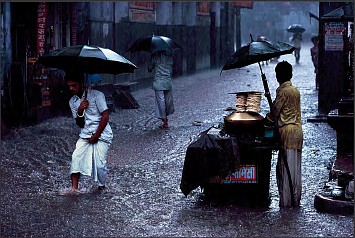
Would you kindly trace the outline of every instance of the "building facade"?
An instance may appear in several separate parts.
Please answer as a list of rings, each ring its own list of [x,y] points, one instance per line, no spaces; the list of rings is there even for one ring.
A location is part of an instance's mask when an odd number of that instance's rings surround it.
[[[201,69],[216,68],[221,68],[231,54],[249,41],[249,33],[253,33],[255,40],[264,28],[277,40],[285,40],[287,19],[294,15],[299,15],[292,2],[282,2],[272,8],[273,12],[267,11],[268,21],[261,20],[263,15],[253,12],[254,8],[265,8],[265,3],[261,4],[237,1],[227,2],[166,2],[117,1],[100,2],[1,2],[1,70],[2,108],[2,124],[7,122],[9,127],[29,123],[34,123],[46,118],[67,113],[67,101],[69,96],[63,81],[64,71],[42,68],[35,64],[38,57],[52,50],[74,45],[85,44],[96,45],[114,50],[134,63],[139,67],[134,74],[112,75],[102,75],[100,84],[109,84],[113,82],[139,81],[136,89],[150,85],[152,77],[147,70],[147,62],[150,55],[145,52],[130,53],[126,51],[136,39],[149,35],[163,35],[171,38],[185,49],[174,54],[173,77],[192,74]],[[273,19],[272,15],[277,15],[279,19]],[[252,25],[254,21],[258,21],[258,25]],[[321,88],[322,93],[326,90]]]
[[[149,54],[142,52],[134,53],[126,52],[130,45],[138,38],[149,35],[163,35],[171,38],[185,49],[174,54],[173,77],[185,74],[191,74],[200,69],[219,67],[233,51],[233,29],[232,23],[235,21],[236,11],[245,7],[252,8],[252,2],[239,6],[226,2],[135,2],[131,1],[105,2],[97,2],[1,2],[1,16],[2,20],[1,43],[2,123],[7,122],[14,126],[33,121],[39,121],[53,115],[61,114],[66,106],[68,97],[63,80],[64,73],[59,70],[41,68],[35,63],[38,58],[52,50],[74,45],[87,44],[96,45],[114,50],[136,64],[140,68],[135,71],[134,75],[103,75],[100,83],[105,84],[112,82],[131,81],[148,82],[143,87],[149,84],[151,75],[146,71]]]

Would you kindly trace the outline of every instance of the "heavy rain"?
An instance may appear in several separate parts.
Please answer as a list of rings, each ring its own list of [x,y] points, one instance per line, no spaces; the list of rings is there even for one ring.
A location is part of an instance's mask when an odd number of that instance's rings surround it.
[[[278,62],[285,60],[294,66],[292,81],[301,93],[302,124],[304,139],[302,154],[302,194],[300,208],[279,208],[279,197],[276,179],[277,150],[272,150],[269,188],[270,198],[266,207],[255,204],[240,204],[228,200],[221,203],[209,200],[200,188],[194,189],[187,197],[180,191],[180,184],[187,147],[206,129],[223,125],[224,119],[229,113],[226,108],[235,106],[235,92],[252,91],[264,92],[259,66],[255,64],[240,68],[221,72],[221,67],[197,70],[195,74],[183,75],[173,78],[173,91],[175,111],[169,118],[169,129],[159,129],[161,121],[154,117],[155,103],[154,92],[149,86],[135,90],[130,93],[139,104],[139,108],[133,109],[116,108],[110,112],[110,123],[114,136],[107,158],[109,171],[105,190],[99,191],[90,177],[82,177],[80,181],[80,195],[59,196],[58,192],[71,186],[69,173],[72,153],[80,131],[71,115],[57,116],[33,125],[21,126],[12,129],[1,141],[1,237],[111,237],[146,236],[179,237],[299,237],[353,237],[354,227],[352,216],[318,211],[313,204],[315,196],[329,180],[329,167],[337,154],[337,132],[325,121],[310,120],[318,117],[318,93],[310,51],[312,34],[318,33],[318,23],[312,18],[312,25],[306,8],[311,12],[318,15],[318,2],[299,2],[298,8],[280,22],[278,9],[288,2],[254,2],[253,9],[241,9],[241,46],[250,42],[250,34],[256,37],[262,35],[267,37],[278,36],[280,40],[286,41],[290,35],[284,28],[297,21],[308,28],[302,44],[300,63],[296,64],[294,54],[286,54],[274,61],[269,61],[261,66],[267,79],[272,99],[278,86],[275,76],[275,67]],[[259,26],[264,19],[271,20],[271,25],[280,24],[272,33]],[[270,109],[264,94],[260,106],[260,115],[265,116]],[[257,19],[254,26],[252,19]]]

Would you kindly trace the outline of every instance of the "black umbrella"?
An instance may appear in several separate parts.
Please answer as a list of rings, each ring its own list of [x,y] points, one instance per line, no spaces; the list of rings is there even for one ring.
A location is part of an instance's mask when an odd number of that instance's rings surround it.
[[[78,45],[66,47],[49,52],[48,54],[39,58],[36,64],[41,64],[46,67],[50,67],[57,68],[63,70],[67,72],[74,71],[81,72],[86,74],[86,78],[85,82],[88,83],[88,74],[112,74],[133,73],[138,67],[131,62],[127,59],[113,51],[109,49],[96,46],[86,45]],[[85,94],[88,92],[85,90]]]
[[[80,71],[87,74],[112,74],[133,73],[138,67],[131,62],[127,59],[113,51],[109,49],[96,46],[86,45],[78,45],[66,47],[49,52],[47,55],[43,56],[38,59],[37,63],[49,67],[57,68],[66,71]]]
[[[294,47],[286,43],[282,42],[260,41],[253,41],[252,37],[250,34],[251,39],[250,43],[242,47],[232,54],[223,67],[221,71],[227,70],[244,67],[256,63],[258,63],[261,73],[266,98],[267,98],[271,113],[274,115],[273,111],[273,106],[271,97],[265,74],[263,72],[260,63],[261,61],[265,61],[270,59],[276,57],[286,54],[292,53],[295,49]]]
[[[263,41],[253,41],[246,45],[242,47],[232,54],[232,55],[227,61],[223,67],[221,71],[231,69],[240,68],[246,66],[263,61],[265,61],[281,55],[288,54],[293,52],[295,48],[287,43],[279,42],[273,42],[265,40]]]
[[[256,63],[258,63],[260,69],[266,96],[269,103],[270,109],[272,112],[272,102],[270,94],[269,87],[266,80],[266,77],[262,70],[260,63],[261,61],[265,61],[281,55],[287,54],[291,54],[296,48],[284,42],[273,42],[265,40],[265,41],[253,41],[246,45],[235,52],[232,55],[228,60],[223,67],[221,71],[226,70],[232,69],[239,68]]]
[[[288,32],[295,33],[303,33],[305,31],[305,27],[304,29],[300,24],[294,24],[290,25],[287,29]]]
[[[154,36],[148,36],[142,37],[136,40],[127,51],[135,52],[138,51],[146,51],[152,53],[160,51],[169,51],[177,49],[183,49],[183,48],[170,38],[163,36],[158,36],[152,35]]]

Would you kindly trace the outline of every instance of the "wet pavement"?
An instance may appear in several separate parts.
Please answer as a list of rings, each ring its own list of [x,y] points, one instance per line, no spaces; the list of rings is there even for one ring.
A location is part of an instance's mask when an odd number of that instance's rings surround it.
[[[302,158],[302,178],[303,184],[301,208],[279,208],[275,172],[277,152],[273,152],[270,182],[270,204],[266,207],[247,207],[229,204],[216,206],[206,201],[199,188],[195,190],[186,198],[179,188],[186,149],[199,133],[213,125],[223,122],[223,116],[229,114],[223,109],[235,106],[235,95],[227,93],[242,91],[263,91],[262,82],[257,64],[238,69],[226,71],[220,76],[220,69],[201,72],[191,76],[186,76],[174,79],[174,96],[176,111],[170,118],[170,129],[163,130],[158,127],[161,122],[154,117],[154,92],[148,88],[131,93],[141,106],[137,109],[120,109],[110,114],[110,122],[114,132],[114,140],[108,156],[109,173],[106,190],[98,191],[90,179],[83,179],[79,185],[83,193],[77,196],[59,196],[57,191],[70,186],[69,168],[71,156],[79,131],[73,119],[68,117],[59,117],[47,120],[35,126],[17,129],[11,136],[1,141],[1,236],[65,237],[80,236],[103,237],[142,236],[204,236],[235,237],[239,236],[276,237],[316,237],[320,236],[353,237],[354,231],[353,216],[331,214],[318,212],[314,207],[314,195],[323,188],[329,177],[328,163],[336,156],[336,133],[326,122],[307,122],[307,119],[317,116],[317,92],[315,88],[315,77],[309,53],[309,46],[302,47],[300,64],[296,65],[292,55],[281,56],[279,60],[287,60],[294,65],[293,82],[301,92],[304,139],[304,146]],[[275,62],[262,66],[268,80],[271,94],[274,99],[277,85],[274,72]],[[262,98],[260,115],[265,115],[269,108],[265,97]],[[198,127],[193,121],[202,121]]]

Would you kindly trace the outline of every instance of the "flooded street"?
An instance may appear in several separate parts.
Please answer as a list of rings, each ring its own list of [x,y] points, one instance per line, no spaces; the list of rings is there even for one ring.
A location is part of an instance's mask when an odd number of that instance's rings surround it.
[[[302,157],[302,192],[301,207],[279,209],[275,170],[278,152],[273,152],[270,180],[270,206],[262,208],[256,208],[233,205],[214,206],[205,200],[199,188],[195,190],[186,198],[179,189],[186,149],[199,133],[212,126],[223,122],[223,116],[229,114],[223,109],[235,106],[235,95],[227,93],[242,91],[264,91],[258,65],[254,64],[240,69],[225,71],[220,75],[220,68],[174,79],[173,93],[176,111],[169,119],[170,128],[164,131],[158,127],[161,122],[154,117],[154,92],[149,88],[131,93],[140,105],[139,109],[118,109],[110,114],[110,123],[114,133],[114,138],[108,157],[109,171],[106,190],[99,192],[89,178],[82,179],[79,185],[84,192],[77,196],[59,196],[57,191],[70,186],[69,168],[71,156],[80,130],[71,117],[60,117],[47,120],[38,125],[19,129],[11,136],[1,141],[2,156],[1,161],[1,236],[66,237],[83,236],[98,237],[147,236],[175,237],[179,236],[260,237],[319,237],[323,236],[342,237],[353,237],[354,230],[353,217],[320,213],[314,207],[314,196],[324,185],[328,178],[327,166],[331,158],[336,155],[336,133],[327,123],[307,122],[307,119],[317,116],[317,94],[309,48],[310,44],[302,47],[300,64],[296,65],[293,55],[281,56],[279,60],[287,60],[294,66],[292,82],[300,89],[304,138],[304,146]],[[262,66],[268,80],[271,95],[274,99],[277,86],[274,70],[276,63]],[[266,98],[262,97],[260,114],[264,116],[269,109]],[[193,121],[202,121],[201,127],[194,125]]]

